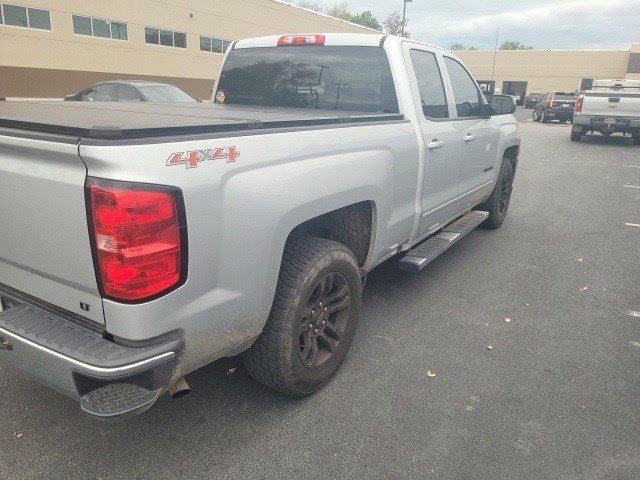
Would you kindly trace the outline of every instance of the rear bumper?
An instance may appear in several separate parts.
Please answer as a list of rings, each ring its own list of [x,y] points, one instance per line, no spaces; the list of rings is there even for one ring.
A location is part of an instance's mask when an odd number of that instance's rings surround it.
[[[573,125],[582,127],[583,130],[604,131],[617,131],[622,132],[640,129],[640,118],[624,117],[619,117],[613,116],[609,117],[600,115],[599,116],[585,115],[578,115],[573,117]],[[605,123],[605,119],[609,118],[614,118],[617,123],[611,124]]]
[[[546,114],[549,118],[553,119],[557,119],[570,120],[573,116],[573,109],[552,108],[548,109]]]
[[[98,332],[79,324],[73,319],[57,312],[52,312],[28,303],[18,303],[0,313],[0,364],[20,371],[34,378],[39,382],[81,402],[83,409],[89,413],[101,417],[115,417],[125,413],[136,413],[149,408],[162,392],[168,388],[179,376],[182,355],[184,350],[184,342],[177,334],[171,339],[157,342],[152,345],[136,347],[121,345],[109,340]],[[91,403],[85,402],[101,390],[116,385],[127,385],[129,395],[133,388],[139,397],[146,392],[152,395],[134,409],[122,408],[108,411],[104,415],[92,410]]]

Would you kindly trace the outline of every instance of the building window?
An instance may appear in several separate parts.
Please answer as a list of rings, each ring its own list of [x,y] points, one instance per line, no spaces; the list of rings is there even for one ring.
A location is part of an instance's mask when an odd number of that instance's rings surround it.
[[[181,48],[187,48],[186,34],[182,32],[178,32],[150,27],[145,27],[145,42],[148,44],[160,45],[165,46]]]
[[[92,36],[99,38],[103,38],[121,40],[128,40],[127,29],[127,24],[125,23],[108,20],[77,15],[72,15],[73,30],[75,34],[81,35]]]
[[[34,8],[29,8],[22,6],[10,4],[2,4],[0,10],[0,24],[4,23],[5,25],[44,30],[51,30],[50,13],[46,10]]]
[[[224,53],[227,49],[231,42],[230,41],[204,36],[200,36],[200,51],[206,51],[216,53]]]

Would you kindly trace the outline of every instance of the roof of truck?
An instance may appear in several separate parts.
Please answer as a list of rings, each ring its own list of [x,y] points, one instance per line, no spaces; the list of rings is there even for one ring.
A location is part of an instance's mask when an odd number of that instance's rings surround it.
[[[37,102],[0,102],[0,127],[32,132],[46,133],[93,139],[115,140],[199,134],[225,133],[272,128],[317,127],[329,125],[370,122],[398,121],[404,118],[401,114],[356,112],[289,108],[218,105],[206,103],[155,104],[151,103],[85,102],[41,101]]]

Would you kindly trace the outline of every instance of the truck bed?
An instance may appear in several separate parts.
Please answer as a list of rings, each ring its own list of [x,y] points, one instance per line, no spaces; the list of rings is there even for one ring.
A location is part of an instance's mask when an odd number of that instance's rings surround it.
[[[198,134],[236,132],[245,130],[323,126],[349,123],[397,121],[403,119],[401,114],[354,112],[263,107],[225,106],[208,103],[194,104],[180,104],[61,102],[0,102],[0,127],[43,133],[63,135],[82,138],[112,140]]]

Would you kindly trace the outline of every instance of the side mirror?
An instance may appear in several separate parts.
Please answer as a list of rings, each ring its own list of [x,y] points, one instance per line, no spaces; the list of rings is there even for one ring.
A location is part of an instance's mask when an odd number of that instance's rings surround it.
[[[516,101],[514,97],[509,95],[496,94],[491,97],[490,103],[490,108],[493,115],[502,115],[511,114],[515,113],[516,109]]]

